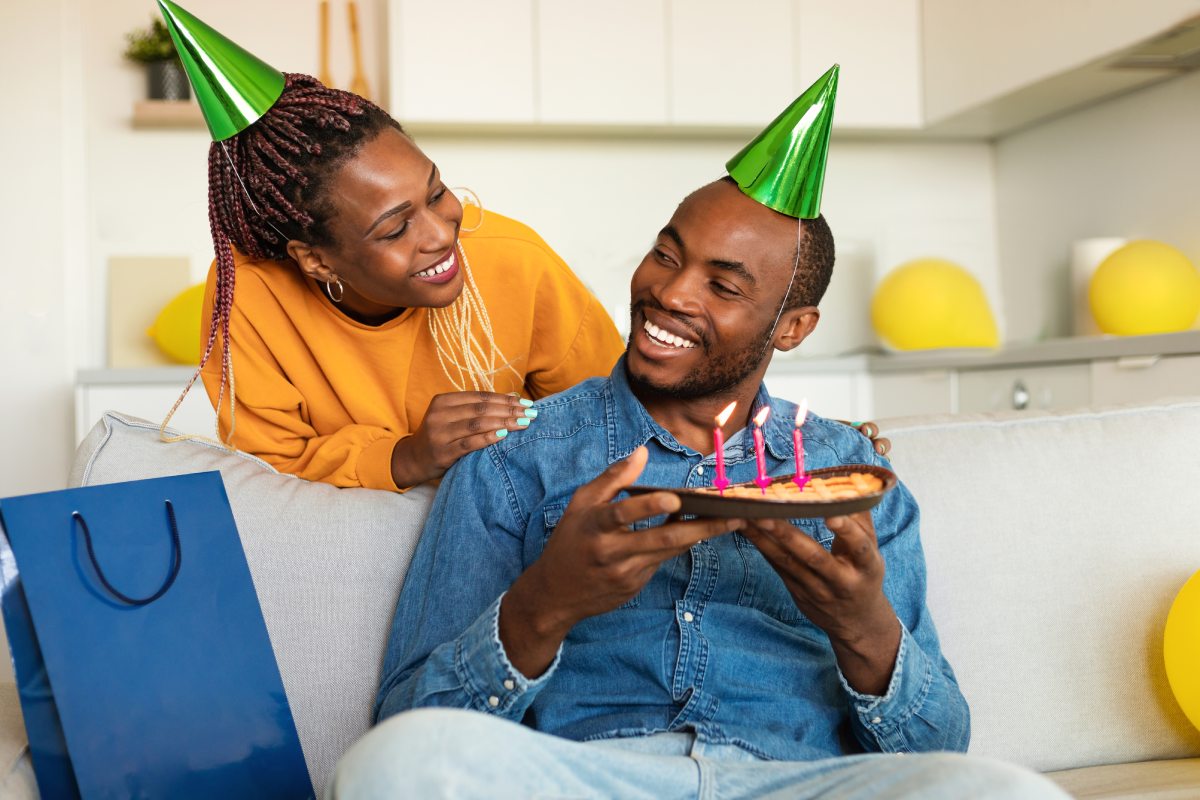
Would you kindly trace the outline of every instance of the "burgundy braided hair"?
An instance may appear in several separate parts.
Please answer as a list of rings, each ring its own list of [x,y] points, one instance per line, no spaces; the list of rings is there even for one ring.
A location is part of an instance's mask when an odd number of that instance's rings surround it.
[[[209,220],[216,261],[216,287],[208,334],[200,364],[162,426],[164,427],[209,360],[220,333],[222,376],[216,404],[218,419],[226,384],[230,383],[231,425],[228,441],[233,441],[232,413],[233,397],[229,328],[235,282],[233,245],[252,259],[289,259],[285,246],[291,238],[314,244],[328,244],[331,240],[327,225],[334,212],[334,201],[324,190],[329,178],[366,143],[388,127],[404,133],[403,128],[382,109],[358,95],[326,87],[315,78],[304,74],[285,73],[285,87],[280,97],[260,119],[228,140],[212,143],[209,152]]]

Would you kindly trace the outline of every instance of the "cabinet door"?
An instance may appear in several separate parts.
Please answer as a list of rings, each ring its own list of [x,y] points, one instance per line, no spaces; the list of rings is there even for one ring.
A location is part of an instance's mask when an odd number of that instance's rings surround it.
[[[766,126],[797,96],[802,87],[797,88],[792,0],[754,0],[735,4],[722,0],[671,0],[669,5],[670,101],[670,121],[676,124]],[[730,39],[736,30],[738,39]]]
[[[1177,356],[1160,358],[1152,356],[1093,361],[1091,369],[1093,404],[1100,405],[1147,403],[1174,397],[1200,396],[1200,356]]]
[[[601,6],[586,0],[551,0],[537,4],[537,84],[539,88],[539,121],[549,123],[666,124],[667,120],[667,55],[665,47],[665,0],[609,0]]]
[[[919,373],[885,373],[872,375],[872,390],[874,413],[878,418],[883,418],[929,414],[944,414],[953,412],[953,376],[949,370],[933,370]]]
[[[926,119],[932,122],[994,100],[1109,55],[1154,36],[1200,11],[1196,0],[1158,0],[1140,3],[1123,0],[1012,0],[1005,2],[964,2],[960,0],[922,0]],[[1136,70],[1114,70],[1128,86],[1137,85],[1148,72]],[[1077,86],[1070,91],[1087,94],[1087,87]]]
[[[125,415],[137,417],[156,424],[160,423],[176,401],[183,387],[183,383],[147,384],[79,384],[76,389],[76,442],[81,441],[106,411],[114,411]],[[197,382],[171,420],[170,427],[178,432],[211,437],[215,437],[215,414],[204,387]]]
[[[786,372],[768,372],[765,382],[772,396],[798,403],[807,398],[809,407],[813,412],[827,418],[853,421],[866,419],[871,416],[868,375],[858,372],[834,373],[830,372],[798,373],[790,369]]]
[[[1086,406],[1090,404],[1090,368],[1086,363],[1038,367],[985,370],[963,370],[958,377],[959,412],[1038,409],[1060,409]]]
[[[834,117],[834,127],[866,129],[917,128],[922,122],[920,31],[920,0],[859,0],[853,3],[832,3],[819,0],[796,0],[798,31],[798,76],[796,92],[803,90],[836,62],[841,65],[837,102]]]
[[[491,0],[464,4],[421,0],[393,0],[389,8],[389,27],[391,112],[402,122],[531,122],[535,121],[534,84],[533,0]]]

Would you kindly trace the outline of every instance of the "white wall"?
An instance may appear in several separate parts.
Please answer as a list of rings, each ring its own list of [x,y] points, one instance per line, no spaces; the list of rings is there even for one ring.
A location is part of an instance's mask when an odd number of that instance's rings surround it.
[[[746,143],[739,139],[575,138],[422,136],[416,132],[417,143],[436,161],[449,185],[469,185],[486,205],[530,224],[557,250],[610,308],[627,306],[629,276],[681,199],[693,189],[724,174],[724,163]],[[976,275],[991,298],[999,318],[999,278],[996,271],[992,160],[987,143],[911,143],[845,140],[834,137],[824,191],[823,209],[842,251],[862,253],[873,262],[876,276],[910,258],[936,255],[956,260]],[[861,313],[865,313],[871,287],[864,287]]]
[[[0,189],[0,233],[5,247],[0,263],[0,454],[0,496],[60,487],[72,448],[72,393],[75,333],[83,298],[75,289],[82,275],[83,227],[86,223],[82,206],[80,94],[72,76],[77,73],[79,28],[76,0],[45,0],[36,4],[0,3],[0,105],[15,112],[0,123],[0,152],[5,153]]]
[[[1070,334],[1071,324],[1068,263],[1070,242],[1087,237],[1157,238],[1179,248],[1200,267],[1200,73],[1192,73],[1005,137],[996,144],[996,188],[1001,270],[1010,341],[1031,340]]]

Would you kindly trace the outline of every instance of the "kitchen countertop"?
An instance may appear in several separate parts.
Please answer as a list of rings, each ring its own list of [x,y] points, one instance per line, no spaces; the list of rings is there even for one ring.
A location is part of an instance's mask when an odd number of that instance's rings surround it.
[[[911,352],[874,352],[824,357],[776,356],[771,369],[778,373],[863,371],[871,373],[904,372],[955,369],[987,369],[1001,367],[1041,365],[1102,359],[1139,358],[1186,354],[1200,354],[1200,329],[1185,332],[1132,337],[1104,336],[1063,338],[1034,343],[1012,344],[995,350],[977,349],[951,349]]]

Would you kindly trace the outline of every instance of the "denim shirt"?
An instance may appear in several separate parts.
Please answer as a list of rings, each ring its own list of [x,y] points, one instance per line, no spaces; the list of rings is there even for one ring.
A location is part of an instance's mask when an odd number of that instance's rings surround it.
[[[969,710],[943,655],[925,603],[925,564],[919,536],[917,504],[901,483],[872,512],[885,568],[884,590],[904,628],[899,653],[884,696],[867,696],[852,689],[839,671],[828,637],[799,611],[778,575],[747,538],[736,532],[713,538],[662,564],[640,593],[617,609],[576,624],[545,673],[530,681],[510,664],[498,635],[499,599],[521,573],[538,559],[576,489],[645,443],[650,452],[640,485],[695,487],[712,484],[715,461],[683,445],[653,420],[628,387],[622,358],[608,379],[593,379],[537,403],[538,417],[528,429],[461,459],[444,478],[403,586],[388,644],[375,711],[377,721],[410,708],[436,706],[474,709],[577,741],[687,730],[714,744],[732,744],[766,759],[809,760],[856,752],[966,751],[969,737]],[[810,414],[803,426],[806,466],[810,469],[849,463],[886,465],[862,434],[847,426]],[[767,466],[774,476],[794,471],[793,427],[796,405],[770,397],[763,387],[755,402],[773,407],[764,431]],[[745,432],[730,438],[724,449],[729,480],[750,481],[757,473],[751,437]],[[791,521],[828,549],[834,537],[821,520]],[[659,518],[634,525],[635,531],[663,522]]]

